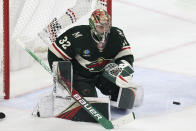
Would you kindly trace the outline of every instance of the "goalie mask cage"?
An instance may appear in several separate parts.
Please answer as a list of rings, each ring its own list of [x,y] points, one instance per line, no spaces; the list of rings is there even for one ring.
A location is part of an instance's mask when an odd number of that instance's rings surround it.
[[[35,73],[34,76],[44,80],[48,79],[44,84],[40,84],[41,88],[52,83],[48,82],[53,80],[50,75],[41,68],[38,72],[31,69],[33,65],[39,65],[33,61],[33,58],[22,49],[17,43],[16,39],[20,39],[26,47],[30,49],[40,58],[44,61],[46,59],[47,49],[47,45],[39,38],[37,34],[45,27],[50,23],[53,18],[60,18],[68,9],[72,9],[78,13],[77,15],[81,15],[79,20],[75,23],[78,24],[88,24],[88,19],[91,12],[97,8],[102,8],[108,11],[109,14],[112,15],[112,0],[0,0],[0,62],[1,60],[0,69],[0,98],[9,99],[10,97],[10,92],[16,95],[17,95],[34,90],[29,88],[34,88],[38,86],[31,83],[35,83],[39,84],[34,78],[29,77]],[[15,93],[18,87],[21,88],[18,90],[25,91],[19,94]],[[89,12],[83,16],[84,12],[82,11],[86,11],[86,8],[90,8]],[[75,24],[65,26],[65,30],[75,25]],[[48,74],[48,76],[40,74],[42,69],[45,74]],[[28,69],[30,69],[27,74],[23,73]],[[21,74],[17,79],[14,78],[18,76],[15,74]],[[28,82],[25,78],[27,78],[32,79]],[[23,83],[25,80],[27,83]],[[16,84],[18,81],[19,85]],[[28,86],[33,85],[32,87]]]

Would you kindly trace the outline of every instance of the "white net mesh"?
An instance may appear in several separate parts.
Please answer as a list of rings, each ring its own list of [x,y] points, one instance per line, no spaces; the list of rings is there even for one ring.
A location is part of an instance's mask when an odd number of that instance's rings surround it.
[[[59,32],[60,35],[64,30],[78,24],[88,24],[88,18],[93,9],[98,8],[105,8],[106,10],[105,4],[106,6],[106,0],[49,0],[9,0],[10,12],[10,67],[11,71],[16,71],[20,70],[25,69],[32,66],[34,62],[33,58],[22,49],[17,43],[16,39],[20,39],[25,46],[33,51],[37,56],[43,60],[46,59],[47,45],[38,37],[38,33],[43,30],[43,28],[47,27],[50,22],[56,17],[64,29]],[[0,46],[1,70],[1,74],[0,78],[1,80],[0,84],[3,84],[2,80],[3,76],[2,71],[3,70],[2,65],[3,60],[2,41],[3,36],[2,31],[3,24],[2,19],[2,1],[4,0],[0,0],[1,7],[0,14],[1,19],[0,24],[0,41],[1,45]],[[74,24],[71,23],[76,20],[77,18],[78,22]],[[83,17],[82,17],[86,12],[90,12]],[[67,11],[68,8],[71,11]],[[98,1],[98,5],[96,2]]]
[[[71,17],[73,11],[75,13],[73,19],[78,19],[86,14],[87,11],[88,13],[91,9],[92,4],[91,4],[90,0],[79,0],[71,1],[71,2],[67,0],[59,0],[58,2],[55,0],[27,0],[22,4],[13,0],[13,5],[22,5],[22,10],[20,6],[20,10],[19,8],[20,15],[12,14],[16,17],[11,18],[14,19],[15,23],[11,23],[12,34],[11,35],[11,42],[13,43],[17,43],[11,46],[11,50],[14,49],[15,51],[11,51],[11,57],[15,57],[13,58],[13,62],[11,58],[11,70],[15,70],[30,66],[32,63],[32,59],[27,56],[23,55],[26,53],[19,47],[18,48],[17,42],[14,40],[19,38],[22,39],[26,46],[36,52],[37,52],[41,51],[40,55],[43,54],[40,57],[44,58],[43,53],[42,51],[46,51],[47,45],[43,43],[43,41],[38,37],[38,33],[45,27],[49,24],[54,17],[57,17],[63,28],[69,26],[73,21],[68,17]],[[69,7],[71,10],[71,12],[66,11]],[[18,12],[13,10],[11,10],[11,14],[13,12]],[[24,57],[22,61],[23,61],[22,63],[20,57]],[[70,14],[66,15],[65,16],[65,11],[66,13],[68,12]],[[16,50],[17,48],[17,54],[19,55],[13,55],[16,54]],[[28,62],[24,64],[24,60]],[[11,7],[11,9],[15,9],[16,7],[15,8]],[[85,20],[88,21],[88,18]],[[15,20],[16,18],[17,16],[17,20]]]

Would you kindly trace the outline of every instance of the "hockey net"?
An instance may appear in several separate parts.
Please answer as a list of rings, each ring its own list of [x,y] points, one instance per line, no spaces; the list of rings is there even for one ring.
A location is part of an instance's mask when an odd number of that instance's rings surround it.
[[[30,55],[26,53],[24,49],[19,46],[18,41],[19,40],[28,48],[38,56],[41,60],[46,61],[47,57],[47,45],[38,37],[38,33],[45,27],[55,18],[63,20],[65,19],[66,23],[64,24],[63,29],[59,31],[59,35],[64,31],[69,28],[75,25],[82,24],[88,24],[88,18],[90,14],[93,10],[97,8],[101,8],[109,11],[109,14],[111,14],[111,0],[48,0],[0,0],[0,62],[0,98],[4,98],[9,99],[9,91],[15,96],[22,93],[28,92],[31,88],[35,89],[39,87],[40,88],[51,84],[52,80],[49,74],[42,69],[35,66],[39,64],[34,62]],[[69,17],[70,21],[66,21],[67,17]]]

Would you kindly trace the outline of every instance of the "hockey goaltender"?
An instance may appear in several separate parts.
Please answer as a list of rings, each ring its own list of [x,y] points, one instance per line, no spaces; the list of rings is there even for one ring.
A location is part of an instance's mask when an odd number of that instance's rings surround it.
[[[54,40],[55,35],[55,31],[61,29],[61,23],[55,18],[39,36],[43,38],[44,34],[49,36],[51,43],[49,44],[48,55],[48,60],[50,67],[53,71],[54,86],[52,92],[41,97],[33,113],[34,116],[45,117],[57,117],[65,119],[69,119],[75,121],[79,121],[94,122],[95,120],[74,100],[70,94],[73,89],[77,91],[99,111],[107,118],[110,119],[110,106],[111,106],[126,110],[141,105],[143,98],[143,88],[132,83],[132,79],[134,71],[133,66],[134,59],[129,42],[126,39],[122,30],[116,27],[111,26],[111,19],[108,13],[104,10],[100,9],[96,9],[91,15],[89,19],[89,25],[81,25],[70,28]],[[86,104],[78,96],[74,96],[84,104]],[[101,98],[96,91],[98,90],[103,94]],[[68,81],[66,85],[62,83],[62,79]],[[96,116],[96,111],[92,111]],[[87,104],[85,108],[89,108]]]

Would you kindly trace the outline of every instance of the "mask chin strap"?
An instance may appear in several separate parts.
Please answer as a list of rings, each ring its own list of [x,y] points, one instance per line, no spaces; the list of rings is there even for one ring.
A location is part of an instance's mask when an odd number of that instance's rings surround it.
[[[99,43],[99,40],[97,36],[93,30],[91,30],[91,36],[96,43]]]
[[[104,30],[103,34],[99,33],[95,30],[91,30],[91,33],[96,42],[102,42],[106,41],[107,37],[110,32],[111,31],[106,32],[105,29]]]
[[[100,41],[97,35],[96,35],[94,31],[91,30],[91,35],[93,39],[97,44],[96,45],[100,52],[103,52],[103,50],[105,47],[106,42],[106,38],[105,33],[102,37]]]
[[[101,42],[105,42],[106,40],[107,35],[104,27],[104,30]]]

